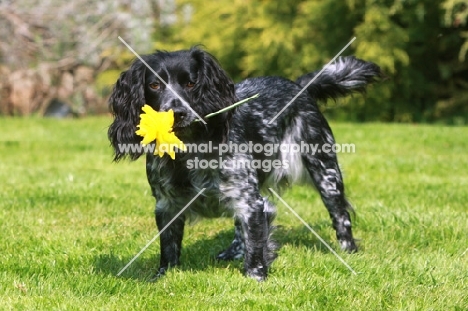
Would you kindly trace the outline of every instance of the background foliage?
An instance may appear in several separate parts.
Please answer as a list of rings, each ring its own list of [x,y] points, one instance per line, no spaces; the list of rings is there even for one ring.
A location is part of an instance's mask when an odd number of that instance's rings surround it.
[[[316,70],[328,62],[354,35],[358,38],[343,55],[354,55],[379,64],[389,78],[371,91],[366,99],[356,98],[329,105],[326,109],[328,114],[337,118],[358,121],[376,120],[405,122],[438,121],[465,123],[468,119],[468,64],[465,57],[467,50],[467,22],[468,1],[452,0],[447,1],[421,0],[350,0],[337,2],[332,0],[311,0],[273,1],[251,0],[220,1],[180,0],[174,13],[178,15],[177,23],[164,31],[155,33],[155,48],[164,49],[185,48],[191,45],[201,43],[219,59],[221,63],[236,80],[256,75],[282,75],[294,79],[305,72]]]
[[[466,55],[468,50],[468,0],[295,0],[285,1],[249,0],[223,0],[213,1],[191,0],[144,0],[133,2],[126,0],[77,0],[70,3],[57,1],[20,0],[0,2],[0,114],[13,114],[23,111],[39,112],[44,105],[39,103],[29,109],[17,109],[26,102],[37,101],[37,94],[42,94],[43,101],[56,97],[66,102],[68,97],[77,97],[78,92],[69,89],[84,89],[77,81],[83,80],[76,72],[81,65],[94,70],[94,84],[97,95],[89,91],[78,97],[91,98],[105,108],[106,99],[120,72],[129,66],[134,57],[116,37],[121,36],[140,54],[150,53],[155,49],[183,49],[200,43],[220,60],[221,64],[236,81],[248,77],[262,75],[280,75],[294,79],[304,73],[316,70],[323,66],[355,36],[357,40],[343,53],[378,63],[387,75],[387,79],[370,90],[366,99],[359,96],[322,106],[326,113],[336,119],[353,121],[439,122],[457,124],[468,124],[468,63]],[[30,96],[14,97],[15,89],[21,90],[26,84],[31,85]],[[32,72],[23,70],[16,74],[20,79],[3,77],[14,76],[19,67],[39,68]],[[87,104],[79,104],[80,108],[91,110]],[[53,78],[44,78],[44,72]],[[44,71],[44,62],[49,64]]]

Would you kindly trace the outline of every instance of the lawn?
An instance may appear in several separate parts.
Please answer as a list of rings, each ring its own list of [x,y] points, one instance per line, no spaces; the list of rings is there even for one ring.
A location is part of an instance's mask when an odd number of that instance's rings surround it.
[[[156,233],[153,215],[154,202],[146,181],[144,161],[113,163],[106,133],[110,118],[101,117],[75,120],[0,119],[0,183],[1,187],[0,214],[0,310],[289,310],[467,310],[468,299],[468,128],[415,125],[355,124],[332,124],[338,143],[355,143],[356,153],[338,155],[344,172],[348,196],[355,207],[354,233],[360,240],[360,253],[349,255],[340,251],[327,213],[316,192],[306,187],[295,187],[284,194],[284,199],[359,274],[354,275],[300,223],[286,207],[278,203],[277,238],[283,245],[266,282],[260,283],[242,276],[242,262],[217,262],[213,257],[230,243],[233,234],[232,219],[203,220],[187,227],[182,255],[182,265],[155,283],[148,282],[158,264],[159,242],[154,243],[119,277],[115,276]]]

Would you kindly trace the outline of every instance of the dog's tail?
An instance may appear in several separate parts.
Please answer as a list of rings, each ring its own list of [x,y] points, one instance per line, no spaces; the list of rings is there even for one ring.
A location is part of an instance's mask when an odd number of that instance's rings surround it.
[[[373,63],[361,60],[353,56],[347,57],[340,57],[333,63],[326,67],[319,76],[319,71],[306,74],[297,79],[295,82],[304,88],[313,78],[313,81],[307,88],[308,93],[317,100],[326,100],[331,98],[336,100],[339,97],[348,95],[354,92],[364,93],[367,85],[377,81],[383,77],[380,67]]]

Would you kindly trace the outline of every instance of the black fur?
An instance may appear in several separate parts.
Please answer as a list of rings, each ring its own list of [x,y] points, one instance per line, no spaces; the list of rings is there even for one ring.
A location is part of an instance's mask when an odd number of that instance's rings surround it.
[[[337,99],[339,97],[348,95],[352,91],[364,93],[367,85],[376,81],[377,79],[382,77],[379,67],[375,64],[370,62],[364,62],[352,56],[344,58],[338,58],[336,62],[330,65],[325,69],[326,73],[320,75],[308,86],[307,90],[312,97],[317,100]],[[295,82],[304,88],[319,72],[318,71],[300,76]]]
[[[235,85],[211,55],[197,48],[174,52],[159,51],[143,58],[151,67],[171,87],[172,91],[138,60],[118,79],[110,99],[110,107],[115,119],[109,128],[108,135],[115,152],[115,161],[127,157],[133,160],[144,154],[141,150],[122,150],[122,144],[138,144],[141,140],[135,133],[142,107],[146,103],[158,111],[175,110],[174,132],[185,143],[203,144],[210,142],[217,148],[223,143],[239,144],[248,143],[270,144],[307,142],[321,145],[334,143],[333,134],[315,101],[349,94],[354,91],[363,92],[366,85],[381,75],[378,66],[352,57],[339,58],[336,63],[330,66],[272,123],[268,123],[310,80],[317,73],[310,73],[299,78],[296,83],[280,77],[264,77],[248,79]],[[282,152],[272,154],[234,151],[225,153],[220,157],[224,167],[207,169],[189,167],[188,163],[196,158],[206,160],[221,160],[217,151],[178,153],[173,161],[167,154],[163,158],[147,153],[147,177],[156,201],[156,223],[160,231],[203,187],[206,191],[172,224],[160,235],[161,255],[159,271],[160,276],[171,266],[179,265],[185,219],[195,216],[211,217],[233,216],[235,220],[235,237],[230,247],[219,254],[218,259],[229,260],[244,257],[245,274],[259,280],[265,280],[268,268],[276,256],[277,245],[271,238],[275,208],[260,192],[267,187],[276,187],[301,181],[308,182],[317,188],[329,212],[342,249],[351,252],[358,250],[352,235],[349,211],[350,205],[346,199],[341,173],[334,153],[302,153],[298,155]],[[256,160],[278,160],[291,162],[289,168],[283,167],[267,171],[250,166],[238,167],[232,165],[242,160],[252,164]],[[201,122],[194,122],[197,113],[202,117],[258,93],[259,97],[231,111],[206,120],[206,126]]]

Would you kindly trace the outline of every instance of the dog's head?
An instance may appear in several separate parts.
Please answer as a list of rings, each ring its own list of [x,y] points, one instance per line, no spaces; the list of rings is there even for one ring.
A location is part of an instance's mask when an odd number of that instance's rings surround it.
[[[121,74],[114,88],[109,100],[110,109],[114,117],[114,121],[110,126],[108,132],[109,140],[114,148],[115,156],[114,161],[128,156],[135,161],[143,152],[131,151],[123,152],[119,146],[126,144],[139,144],[141,140],[135,133],[143,105],[147,104],[157,111],[167,111],[171,109],[174,111],[174,133],[184,141],[189,142],[193,139],[201,139],[222,140],[226,138],[232,111],[227,112],[206,120],[206,125],[202,122],[193,122],[199,118],[233,104],[236,100],[233,82],[210,54],[197,48],[188,50],[173,52],[158,51],[154,54],[143,56],[144,63],[138,59],[133,63],[129,69]]]

